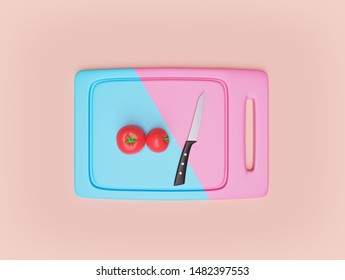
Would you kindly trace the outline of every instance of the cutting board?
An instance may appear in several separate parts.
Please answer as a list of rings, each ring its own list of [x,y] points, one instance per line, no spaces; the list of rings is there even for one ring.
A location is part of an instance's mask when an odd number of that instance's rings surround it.
[[[267,193],[268,187],[268,84],[267,75],[262,71],[218,69],[163,68],[141,69],[84,70],[77,73],[75,79],[75,192],[79,197],[114,199],[158,199],[171,200],[220,199],[261,197]],[[169,136],[170,141],[167,149],[161,153],[154,153],[146,145],[138,154],[129,155],[121,152],[116,143],[116,134],[125,125],[138,125],[146,134],[153,128],[163,128]],[[202,91],[204,94],[204,103],[201,123],[197,142],[193,145],[189,158],[185,183],[179,186],[173,186],[181,152],[190,130],[197,101]],[[248,115],[251,115],[252,144],[248,145]],[[249,148],[252,162],[248,169],[248,154]],[[249,100],[252,105],[251,114],[247,114]]]

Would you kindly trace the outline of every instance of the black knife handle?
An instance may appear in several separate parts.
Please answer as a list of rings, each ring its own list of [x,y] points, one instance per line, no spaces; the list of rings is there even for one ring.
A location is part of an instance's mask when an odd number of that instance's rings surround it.
[[[196,141],[186,141],[182,152],[181,155],[175,178],[174,186],[176,186],[181,185],[185,183],[185,179],[187,168],[188,160],[191,148],[194,143],[196,143]]]

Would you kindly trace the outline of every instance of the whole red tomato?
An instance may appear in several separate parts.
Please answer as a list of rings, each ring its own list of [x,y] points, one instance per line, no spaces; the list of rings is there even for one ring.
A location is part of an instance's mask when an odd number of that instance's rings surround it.
[[[127,125],[129,126],[122,127],[118,132],[116,138],[116,140],[118,147],[123,153],[128,154],[133,154],[137,153],[144,147],[145,143],[145,134],[141,128],[137,126],[133,125]]]
[[[165,130],[164,130],[160,128],[154,128],[156,129],[152,129],[148,134],[146,138],[146,143],[149,149],[153,151],[154,152],[162,152],[167,149],[167,148],[169,144],[169,138]]]

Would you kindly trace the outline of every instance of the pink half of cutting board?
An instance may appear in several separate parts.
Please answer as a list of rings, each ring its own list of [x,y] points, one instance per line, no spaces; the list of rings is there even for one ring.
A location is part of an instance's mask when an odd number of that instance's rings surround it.
[[[207,94],[213,92],[219,94],[214,94],[208,98],[206,94],[202,123],[198,139],[198,145],[193,146],[193,151],[190,156],[189,163],[197,176],[210,199],[239,198],[248,198],[265,196],[268,190],[268,79],[266,73],[261,71],[224,69],[157,68],[153,69],[135,69],[144,85],[181,149],[183,148],[190,126],[186,120],[192,120],[194,112],[191,108],[195,107],[195,101],[200,93],[200,83]],[[164,83],[153,82],[160,78]],[[184,84],[183,81],[191,81]]]

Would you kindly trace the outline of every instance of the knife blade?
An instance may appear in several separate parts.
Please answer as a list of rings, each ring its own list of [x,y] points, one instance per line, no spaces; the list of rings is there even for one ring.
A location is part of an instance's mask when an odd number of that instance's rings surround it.
[[[197,142],[198,135],[201,124],[203,107],[204,103],[204,91],[202,91],[202,92],[198,99],[195,111],[193,118],[192,124],[190,129],[188,138],[185,144],[181,154],[175,177],[174,186],[183,185],[185,182],[187,167],[188,160],[192,145]]]

